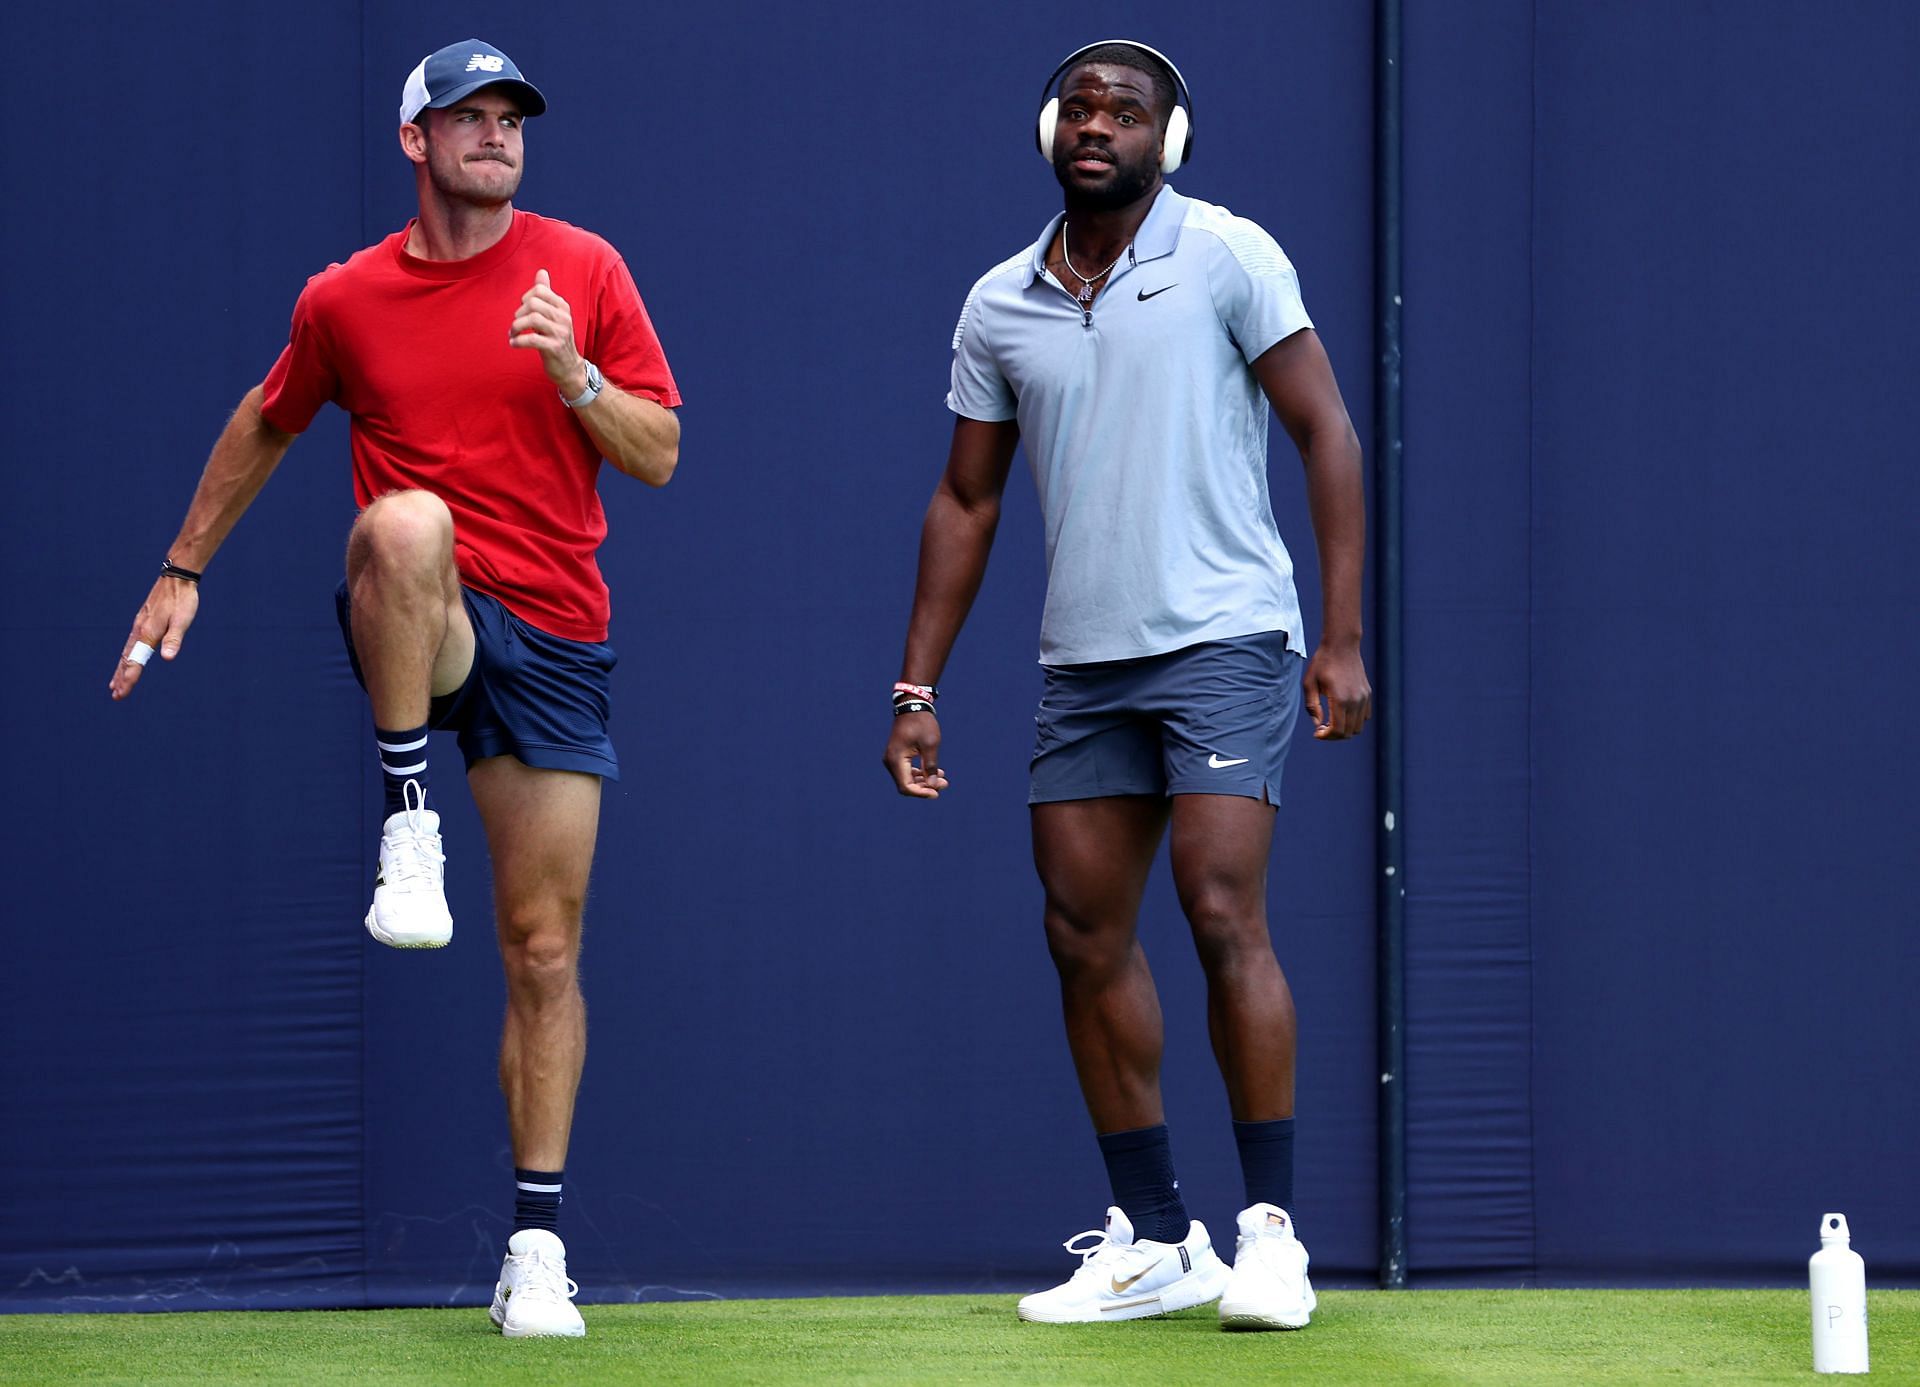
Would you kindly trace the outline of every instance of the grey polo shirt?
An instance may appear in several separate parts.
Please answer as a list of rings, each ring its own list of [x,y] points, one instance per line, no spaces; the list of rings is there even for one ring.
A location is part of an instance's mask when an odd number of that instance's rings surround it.
[[[1221,208],[1168,189],[1162,192],[1088,315],[1043,264],[1063,216],[1056,216],[1034,246],[991,270],[972,288],[956,329],[948,407],[962,417],[990,421],[1017,419],[1044,516],[1049,581],[1039,648],[1043,665],[1074,664],[1151,656],[1206,641],[1284,629],[1290,649],[1307,653],[1291,560],[1274,522],[1267,484],[1268,403],[1248,365],[1276,342],[1310,326],[1291,263],[1267,232]]]

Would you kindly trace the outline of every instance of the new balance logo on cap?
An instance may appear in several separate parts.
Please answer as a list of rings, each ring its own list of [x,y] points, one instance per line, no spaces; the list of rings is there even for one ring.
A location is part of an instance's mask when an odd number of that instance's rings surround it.
[[[472,55],[466,67],[466,71],[483,71],[497,73],[503,70],[505,60],[503,56],[476,53]]]

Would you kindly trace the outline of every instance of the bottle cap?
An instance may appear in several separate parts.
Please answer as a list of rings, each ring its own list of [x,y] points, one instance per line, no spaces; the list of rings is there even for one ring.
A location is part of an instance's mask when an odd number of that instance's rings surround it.
[[[1847,1244],[1851,1238],[1846,1218],[1842,1213],[1829,1213],[1822,1216],[1820,1227],[1820,1236],[1823,1244],[1830,1243]]]

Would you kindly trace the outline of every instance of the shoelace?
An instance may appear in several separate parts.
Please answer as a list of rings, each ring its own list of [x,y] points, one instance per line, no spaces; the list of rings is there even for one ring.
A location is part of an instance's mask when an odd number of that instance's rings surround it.
[[[1062,1243],[1064,1250],[1082,1257],[1082,1264],[1074,1276],[1104,1269],[1109,1263],[1121,1260],[1138,1249],[1134,1246],[1113,1241],[1105,1229],[1085,1230]],[[1095,1240],[1084,1246],[1080,1245],[1085,1238]]]
[[[384,862],[386,884],[391,889],[405,892],[419,886],[431,889],[438,887],[442,876],[445,858],[439,833],[426,830],[417,817],[417,811],[410,810],[401,827],[391,831],[384,837]]]
[[[1291,1282],[1306,1275],[1305,1271],[1288,1245],[1296,1241],[1290,1234],[1277,1229],[1262,1231],[1251,1238],[1243,1236],[1236,1240],[1235,1266],[1240,1265],[1244,1260],[1257,1261],[1273,1273]]]
[[[564,1274],[564,1264],[557,1266],[547,1261],[539,1251],[508,1258],[516,1265],[518,1271],[513,1294],[535,1300],[545,1300],[557,1302],[574,1299],[579,1289],[576,1283]]]

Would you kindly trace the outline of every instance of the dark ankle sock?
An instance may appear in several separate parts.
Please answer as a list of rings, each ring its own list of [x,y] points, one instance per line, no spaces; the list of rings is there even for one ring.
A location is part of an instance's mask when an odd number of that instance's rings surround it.
[[[1147,1239],[1175,1244],[1185,1239],[1190,1221],[1179,1194],[1171,1155],[1168,1128],[1164,1125],[1099,1135],[1098,1140],[1108,1171],[1113,1201],[1133,1223],[1136,1240]]]
[[[1247,1207],[1265,1202],[1293,1213],[1293,1158],[1294,1118],[1254,1122],[1233,1121],[1233,1128],[1242,1168]]]
[[[563,1179],[563,1171],[544,1172],[515,1168],[516,1191],[514,1228],[518,1230],[535,1228],[556,1231]]]
[[[383,778],[385,816],[389,818],[406,808],[405,786],[410,779],[417,784],[420,795],[419,804],[424,807],[427,788],[427,754],[428,727],[424,724],[416,728],[403,730],[374,729]]]

